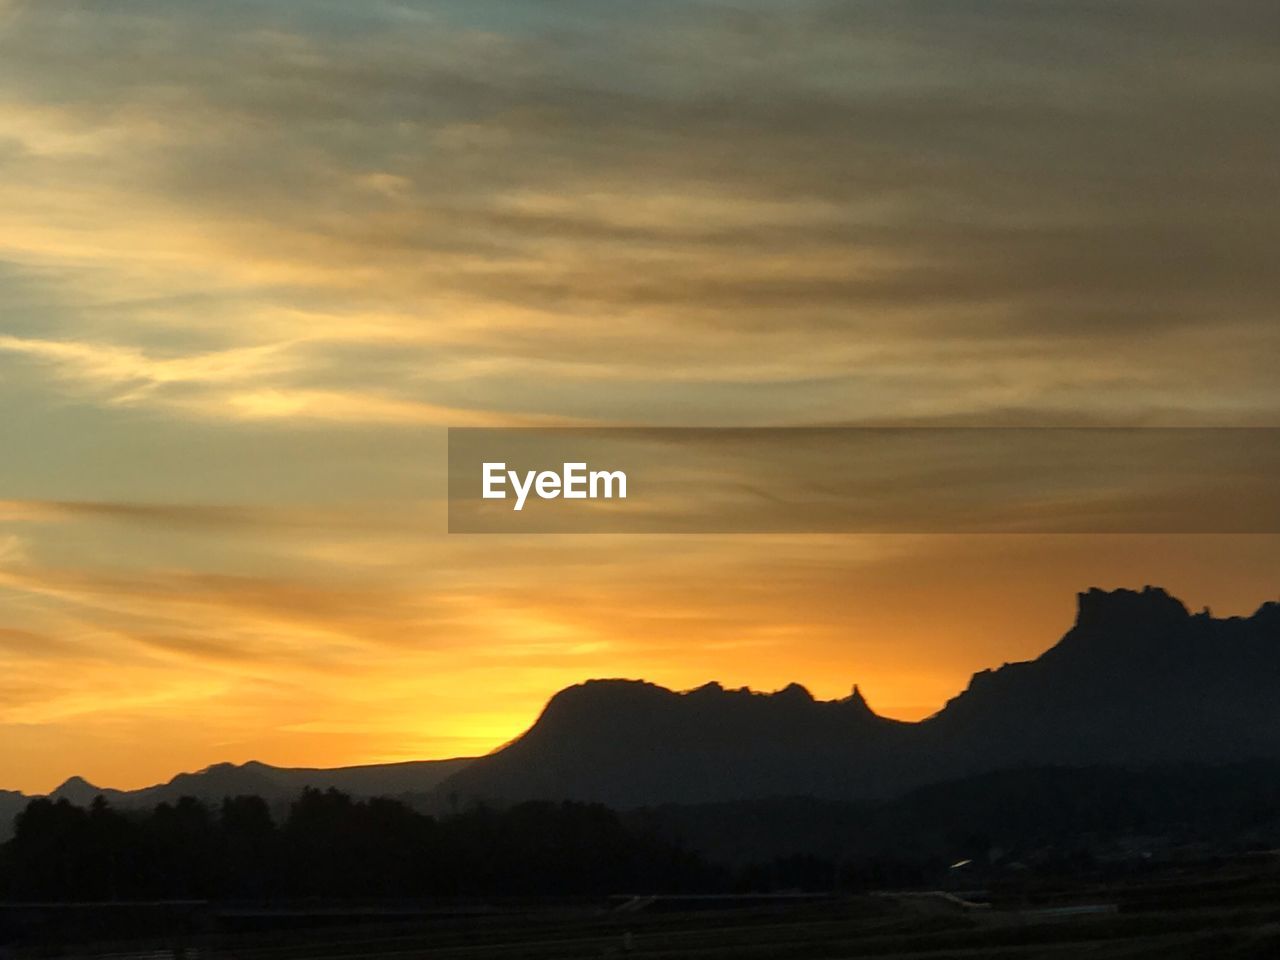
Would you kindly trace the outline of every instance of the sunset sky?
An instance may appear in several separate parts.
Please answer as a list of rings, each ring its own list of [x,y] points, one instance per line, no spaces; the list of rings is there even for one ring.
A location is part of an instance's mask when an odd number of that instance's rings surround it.
[[[0,0],[0,787],[43,793],[74,773],[106,786],[137,787],[222,760],[317,766],[478,754],[521,733],[556,689],[595,676],[641,677],[673,687],[804,684],[820,696],[844,696],[856,681],[877,711],[910,719],[936,711],[978,669],[1039,654],[1070,625],[1077,590],[1159,583],[1194,607],[1241,615],[1280,595],[1280,536],[449,536],[445,531],[446,426],[529,425],[1099,424],[1280,426],[1280,126],[1279,14],[1271,3],[901,0],[897,2],[392,0]]]

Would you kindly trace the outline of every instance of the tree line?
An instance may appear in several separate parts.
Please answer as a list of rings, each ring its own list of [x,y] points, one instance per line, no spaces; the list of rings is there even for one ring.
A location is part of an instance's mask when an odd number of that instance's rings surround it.
[[[190,796],[143,811],[115,809],[101,796],[87,808],[48,798],[34,799],[16,819],[14,837],[0,848],[0,896],[11,900],[256,899],[315,897],[538,896],[653,891],[697,891],[722,887],[725,875],[692,853],[596,804],[530,802],[499,810],[478,806],[439,818],[418,812],[394,799],[356,800],[336,790],[308,790],[293,802],[278,822],[267,802],[258,796],[236,796],[211,807]]]

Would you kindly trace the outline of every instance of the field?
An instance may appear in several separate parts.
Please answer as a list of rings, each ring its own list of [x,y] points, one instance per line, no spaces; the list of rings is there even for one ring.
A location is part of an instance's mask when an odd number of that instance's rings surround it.
[[[1161,958],[1280,958],[1280,856],[1262,855],[1218,863],[1157,866],[1119,878],[1005,880],[984,891],[952,893],[925,891],[723,897],[611,897],[592,902],[401,904],[255,906],[183,902],[146,904],[8,905],[1,911],[11,957],[210,958],[325,960],[371,957],[550,960],[631,956],[653,958],[907,958]]]

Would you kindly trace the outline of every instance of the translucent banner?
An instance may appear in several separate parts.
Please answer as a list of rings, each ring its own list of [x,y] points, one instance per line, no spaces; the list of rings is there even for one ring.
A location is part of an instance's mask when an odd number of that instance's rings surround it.
[[[1280,428],[895,428],[466,428],[449,430],[449,530],[456,533],[1216,533],[1280,533]]]

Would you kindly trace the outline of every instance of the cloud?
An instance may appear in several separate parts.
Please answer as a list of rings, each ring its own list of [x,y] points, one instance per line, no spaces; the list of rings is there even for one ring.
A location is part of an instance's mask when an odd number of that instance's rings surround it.
[[[479,403],[444,403],[448,386],[483,364],[519,370],[519,412],[582,419],[593,405],[578,397],[550,409],[535,386],[550,375],[600,397],[602,378],[669,383],[672,357],[689,373],[689,406],[764,416],[747,384],[778,381],[777,368],[819,369],[847,383],[846,399],[797,378],[779,391],[795,409],[837,404],[848,417],[867,401],[859,381],[871,377],[886,409],[905,405],[962,354],[973,382],[952,382],[931,405],[937,414],[1015,403],[1059,407],[1088,402],[1128,415],[1178,394],[1239,412],[1276,411],[1257,346],[1275,341],[1268,309],[1279,291],[1267,258],[1280,226],[1260,197],[1271,193],[1270,108],[1276,68],[1258,41],[1259,5],[1234,2],[1220,18],[1179,2],[1154,19],[1093,7],[903,3],[890,11],[801,1],[782,10],[690,4],[642,18],[622,12],[469,15],[459,10],[379,3],[339,14],[331,5],[245,6],[213,19],[195,5],[67,6],[51,31],[49,7],[28,5],[6,27],[16,42],[9,104],[24,151],[9,160],[16,214],[10,256],[76,273],[86,263],[111,263],[118,287],[217,294],[167,325],[227,330],[234,344],[166,366],[145,343],[157,330],[117,324],[112,355],[56,361],[183,378],[242,375],[251,388],[168,407],[176,415],[418,424],[443,421],[434,408],[493,408],[494,381],[478,380]],[[344,354],[355,344],[398,341],[403,358],[373,392],[337,388]],[[1042,378],[1046,351],[1079,369],[1102,362],[1118,374],[1085,392]],[[866,357],[913,352],[922,362],[898,371]],[[724,404],[706,381],[743,383]],[[134,400],[163,404],[165,391],[150,386]]]
[[[314,511],[255,508],[251,507],[199,504],[90,501],[0,500],[0,522],[69,522],[100,519],[172,528],[273,528],[330,523],[341,526],[344,519],[331,513],[326,518]]]
[[[287,420],[451,426],[484,426],[567,423],[567,418],[450,407],[405,397],[389,396],[375,390],[338,390],[289,386],[285,375],[300,368],[297,360],[285,357],[289,344],[272,344],[166,358],[152,357],[136,349],[68,341],[33,340],[0,335],[0,351],[30,357],[53,365],[64,378],[85,387],[104,391],[113,404],[157,403],[171,409],[219,419],[258,421]],[[254,386],[275,379],[282,386]],[[212,388],[192,391],[191,387]]]
[[[495,426],[504,425],[569,424],[569,420],[556,417],[471,410],[386,396],[368,392],[294,389],[269,389],[237,392],[218,402],[216,409],[204,408],[214,415],[227,414],[237,419],[254,420],[315,420],[339,423],[370,423],[443,426]]]
[[[282,357],[288,345],[276,344],[173,357],[154,357],[138,349],[82,342],[29,339],[0,334],[0,351],[26,356],[54,365],[65,377],[123,391],[112,398],[123,403],[135,400],[154,389],[175,384],[218,384],[244,381],[290,369],[290,363]]]

